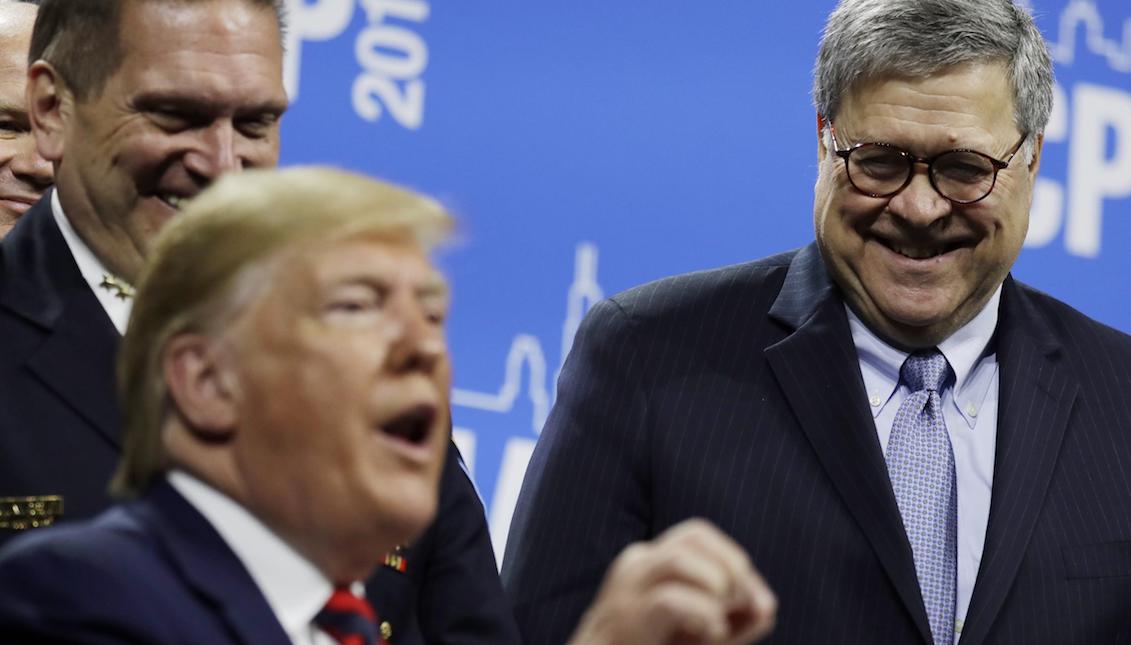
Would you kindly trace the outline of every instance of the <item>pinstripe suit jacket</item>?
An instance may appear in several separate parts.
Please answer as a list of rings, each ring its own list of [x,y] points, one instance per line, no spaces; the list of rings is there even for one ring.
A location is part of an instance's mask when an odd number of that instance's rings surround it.
[[[688,517],[708,517],[743,545],[781,599],[778,627],[768,643],[914,643],[931,642],[911,555],[870,414],[842,299],[829,280],[815,244],[805,249],[742,265],[670,278],[628,291],[595,306],[582,326],[560,379],[559,397],[531,461],[512,527],[502,573],[524,637],[534,644],[563,642],[591,602],[607,565],[629,542],[645,539]],[[984,553],[961,641],[963,645],[987,643],[1107,643],[1126,638],[1131,609],[1131,337],[1093,321],[1063,304],[1007,278],[995,342],[1001,373],[995,473]]]

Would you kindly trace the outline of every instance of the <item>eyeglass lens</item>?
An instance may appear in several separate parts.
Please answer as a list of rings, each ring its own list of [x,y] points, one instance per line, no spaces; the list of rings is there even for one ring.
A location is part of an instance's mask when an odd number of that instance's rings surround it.
[[[886,196],[899,191],[909,181],[915,161],[908,155],[895,148],[876,144],[865,144],[852,150],[848,158],[849,178],[860,191],[878,196]],[[931,179],[935,187],[944,197],[959,202],[972,202],[983,198],[992,190],[996,175],[994,166],[989,158],[974,152],[954,151],[939,155],[930,166]]]

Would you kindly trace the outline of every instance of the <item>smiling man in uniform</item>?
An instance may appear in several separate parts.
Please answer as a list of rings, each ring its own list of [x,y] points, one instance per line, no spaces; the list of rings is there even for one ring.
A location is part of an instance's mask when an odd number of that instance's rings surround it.
[[[175,215],[179,200],[193,196],[226,171],[277,163],[279,118],[288,105],[281,79],[282,51],[279,10],[271,0],[216,0],[177,2],[127,0],[119,2],[43,2],[32,38],[28,82],[29,118],[39,150],[54,165],[57,187],[30,209],[4,242],[0,288],[0,377],[6,385],[0,391],[0,495],[17,500],[5,528],[32,527],[21,515],[38,510],[41,519],[89,517],[109,504],[106,486],[119,454],[119,417],[113,389],[112,364],[129,312],[131,290],[153,234]]]

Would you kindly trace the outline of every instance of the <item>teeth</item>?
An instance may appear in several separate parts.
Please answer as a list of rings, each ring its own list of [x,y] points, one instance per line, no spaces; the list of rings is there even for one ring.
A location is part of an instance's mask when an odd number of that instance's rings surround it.
[[[944,249],[938,248],[924,248],[910,247],[895,245],[891,245],[890,248],[897,253],[913,259],[928,259],[942,254]]]
[[[183,203],[186,201],[184,197],[173,195],[164,195],[162,199],[178,210],[182,207]]]

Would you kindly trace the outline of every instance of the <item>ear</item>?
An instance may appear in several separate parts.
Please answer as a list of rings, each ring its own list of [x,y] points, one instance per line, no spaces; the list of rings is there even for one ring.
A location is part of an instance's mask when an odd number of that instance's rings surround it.
[[[825,117],[818,112],[816,116],[817,130],[818,152],[818,162],[823,162],[828,152],[827,147],[824,143],[823,138],[823,133],[826,123]]]
[[[1031,181],[1035,181],[1040,166],[1040,162],[1043,149],[1044,134],[1042,133],[1036,135],[1033,150],[1033,157],[1028,169]]]
[[[185,420],[190,432],[204,441],[213,442],[226,442],[234,436],[238,419],[235,380],[217,340],[200,334],[187,333],[176,336],[169,341],[163,356],[163,372],[169,395],[176,409]]]
[[[26,99],[30,121],[40,155],[52,163],[57,163],[62,159],[64,147],[66,127],[73,115],[74,96],[62,77],[51,64],[43,60],[38,60],[29,67],[27,80]]]

